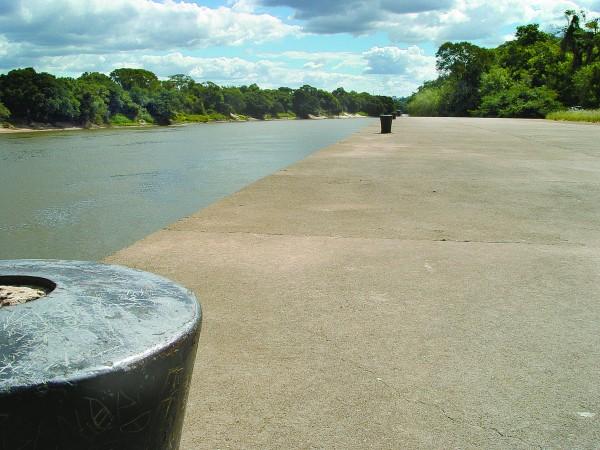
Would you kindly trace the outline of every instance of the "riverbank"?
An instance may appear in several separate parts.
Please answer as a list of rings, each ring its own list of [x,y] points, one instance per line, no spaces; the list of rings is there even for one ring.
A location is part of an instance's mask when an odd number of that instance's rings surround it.
[[[392,134],[382,136],[376,123],[347,139],[279,171],[109,257],[107,261],[159,273],[192,288],[202,304],[205,316],[181,446],[186,449],[237,448],[591,448],[600,440],[600,390],[596,381],[600,349],[598,292],[600,236],[600,154],[596,151],[600,128],[575,124],[522,120],[427,118],[402,118],[394,122]]]
[[[149,124],[137,124],[121,126],[122,125],[102,126],[95,125],[91,127],[78,126],[71,124],[66,124],[63,126],[57,126],[46,124],[39,124],[41,125],[30,127],[20,126],[0,127],[0,134],[23,133],[48,132],[67,131],[77,131],[93,129],[115,129],[148,128],[159,127],[159,125]],[[209,124],[228,123],[271,121],[302,120],[344,119],[361,118],[366,118],[367,116],[356,114],[343,114],[336,116],[311,116],[305,119],[294,117],[278,118],[258,119],[250,117],[244,118],[233,118],[230,120],[219,120],[199,121],[177,122],[167,126],[176,126],[198,124],[204,125]]]

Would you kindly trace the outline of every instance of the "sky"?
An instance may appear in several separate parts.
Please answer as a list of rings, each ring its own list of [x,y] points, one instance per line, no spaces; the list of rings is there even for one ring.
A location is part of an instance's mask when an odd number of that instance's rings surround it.
[[[198,81],[211,81],[221,85],[235,86],[256,83],[263,88],[286,86],[294,88],[307,84],[330,91],[338,87],[381,95],[404,96],[410,94],[424,81],[436,78],[435,51],[445,41],[468,41],[491,48],[513,37],[516,26],[538,22],[544,30],[554,31],[565,25],[564,11],[568,9],[585,10],[590,18],[600,16],[600,0],[327,0],[0,0],[0,74],[15,68],[30,67],[62,76],[77,76],[86,71],[108,72],[121,67],[145,68],[164,78],[174,74],[188,74]]]

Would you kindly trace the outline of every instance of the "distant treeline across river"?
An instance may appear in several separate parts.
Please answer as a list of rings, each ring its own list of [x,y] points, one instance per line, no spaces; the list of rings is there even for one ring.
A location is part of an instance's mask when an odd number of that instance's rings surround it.
[[[175,122],[205,122],[219,120],[243,120],[249,117],[258,119],[306,117],[312,116],[334,116],[346,113],[374,116],[395,110],[394,100],[390,97],[345,91],[342,87],[330,92],[306,85],[296,89],[282,87],[275,89],[262,89],[255,84],[238,87],[222,87],[209,81],[197,82],[189,76],[180,74],[171,76],[166,80],[159,80],[155,74],[147,70],[132,68],[119,68],[107,75],[96,72],[83,74],[78,78],[57,77],[48,73],[38,73],[32,67],[13,70],[4,75],[0,75],[0,123],[26,125],[34,123],[54,124],[67,123],[82,126],[111,124],[116,125],[135,125],[143,123],[169,124]]]

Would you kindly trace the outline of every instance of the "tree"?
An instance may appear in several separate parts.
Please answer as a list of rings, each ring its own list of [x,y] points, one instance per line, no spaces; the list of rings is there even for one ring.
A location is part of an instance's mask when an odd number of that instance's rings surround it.
[[[0,101],[0,122],[4,122],[9,119],[9,118],[11,114],[8,108]]]
[[[140,113],[140,106],[132,100],[130,94],[108,76],[97,72],[86,72],[78,78],[78,82],[84,84],[91,89],[97,89],[104,88],[108,95],[108,100],[107,102],[109,115],[123,114],[133,119]]]
[[[109,120],[109,109],[108,104],[110,100],[110,94],[108,90],[105,86],[80,80],[77,86],[77,96],[80,104],[79,113],[79,121],[84,124],[94,123],[97,124],[107,123]]]
[[[223,89],[223,99],[224,103],[230,106],[231,112],[238,113],[242,113],[246,108],[246,103],[244,99],[244,95],[239,88],[233,87],[227,87]]]
[[[557,110],[561,108],[561,103],[557,101],[557,93],[546,87],[537,87],[533,88],[522,82],[518,81],[511,84],[509,88],[504,90],[491,93],[483,97],[477,113],[482,116],[495,117],[543,118],[549,113]]]
[[[320,101],[317,89],[309,85],[303,85],[302,87],[294,91],[292,102],[292,107],[295,114],[300,117],[304,118],[308,118],[309,115],[318,115],[320,112]]]
[[[266,93],[259,90],[252,89],[247,91],[244,95],[244,101],[246,105],[245,113],[251,116],[262,119],[266,114],[270,112],[273,105],[272,99],[268,97]]]
[[[430,82],[426,82],[419,88],[417,93],[413,94],[409,99],[407,103],[407,110],[410,115],[417,116],[432,117],[439,116],[442,110],[442,99],[448,95],[445,91],[447,86],[442,80],[438,79]]]
[[[337,115],[341,113],[342,109],[341,105],[339,101],[335,96],[330,93],[323,90],[318,90],[317,94],[319,98],[319,109],[325,112],[329,115]]]
[[[479,103],[479,87],[481,76],[490,67],[492,60],[492,53],[488,50],[467,42],[454,43],[448,42],[440,47],[436,54],[436,67],[442,78],[451,86],[446,92],[448,96],[442,99],[442,107],[445,113],[450,115],[463,116],[469,115],[469,112],[477,107]]]
[[[180,107],[179,97],[172,91],[166,90],[162,90],[153,98],[148,102],[147,107],[148,112],[149,112],[158,124],[165,125],[170,124],[175,117]]]
[[[0,92],[2,92],[2,101],[11,112],[13,118],[18,120],[44,122],[70,121],[76,119],[79,114],[79,103],[74,93],[74,80],[68,79],[58,79],[49,73],[38,73],[32,68],[11,70],[8,74],[0,76]]]
[[[134,88],[150,90],[156,90],[160,84],[156,75],[148,70],[131,68],[121,68],[112,71],[110,74],[110,78],[128,92]]]
[[[563,38],[561,42],[561,50],[565,53],[570,50],[572,57],[572,66],[573,70],[577,70],[583,63],[583,59],[585,48],[585,34],[580,25],[581,20],[580,15],[581,14],[585,21],[585,15],[582,11],[579,15],[575,10],[566,10],[565,14],[568,24],[564,31]]]
[[[600,62],[596,62],[581,68],[573,75],[573,85],[577,102],[584,107],[596,108],[600,107]]]
[[[187,75],[181,74],[177,74],[168,77],[168,81],[164,82],[165,87],[169,88],[173,88],[179,91],[187,91],[191,89],[195,84],[195,82],[193,78]]]

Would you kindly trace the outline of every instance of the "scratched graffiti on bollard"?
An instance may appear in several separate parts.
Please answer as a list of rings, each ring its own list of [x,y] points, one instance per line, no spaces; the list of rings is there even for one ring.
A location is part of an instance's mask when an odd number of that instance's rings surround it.
[[[184,288],[156,275],[122,267],[86,262],[47,260],[0,261],[0,284],[25,284],[30,280],[45,291],[46,295],[26,303],[0,307],[0,450],[18,449],[111,450],[174,450],[178,448],[201,324],[201,310],[193,294]]]

